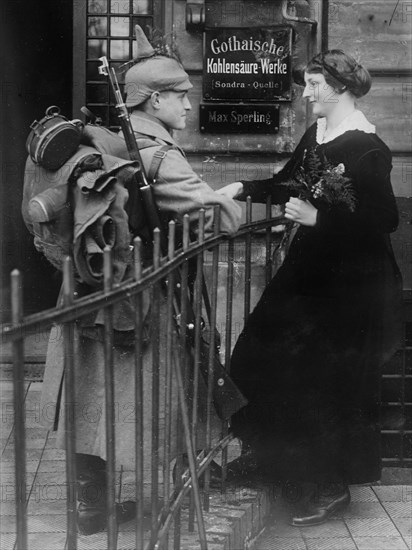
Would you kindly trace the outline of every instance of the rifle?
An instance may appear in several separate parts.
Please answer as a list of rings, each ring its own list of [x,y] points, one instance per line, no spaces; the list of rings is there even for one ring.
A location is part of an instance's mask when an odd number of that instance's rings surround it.
[[[102,64],[99,68],[99,73],[109,77],[111,87],[114,93],[119,120],[131,161],[136,160],[139,166],[134,174],[135,184],[135,194],[129,197],[129,201],[138,201],[137,191],[140,193],[147,225],[151,234],[155,228],[159,228],[161,237],[160,241],[162,253],[167,255],[167,246],[164,229],[154,197],[152,188],[147,178],[130,119],[129,113],[122,97],[115,70],[109,67],[107,57],[100,57]],[[212,390],[213,402],[217,413],[221,419],[226,420],[248,403],[220,361],[217,348],[214,352]],[[195,326],[195,313],[188,295],[185,299],[187,323],[186,329],[190,346],[194,347],[193,327]],[[202,337],[200,352],[200,372],[207,387],[208,381],[208,367],[209,347],[207,342]],[[179,283],[175,291],[174,308],[174,322],[179,333],[182,329],[178,322],[180,315],[179,305],[181,297],[178,291]],[[207,290],[203,284],[203,292],[205,303],[208,304]],[[211,326],[210,331],[215,329]]]

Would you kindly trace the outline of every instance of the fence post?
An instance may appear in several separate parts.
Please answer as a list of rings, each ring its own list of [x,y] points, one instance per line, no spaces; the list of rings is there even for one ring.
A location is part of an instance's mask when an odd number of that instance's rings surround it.
[[[109,550],[116,550],[117,546],[117,528],[115,498],[115,442],[114,409],[114,387],[113,358],[113,306],[108,306],[104,308],[104,345],[105,367],[105,409],[106,431],[106,443],[107,465],[106,473],[107,507],[107,524],[108,530],[107,537]],[[110,246],[106,246],[104,250],[104,293],[109,294],[112,288],[112,255]]]
[[[234,239],[232,238],[228,241],[227,276],[226,287],[227,299],[226,305],[225,342],[225,368],[229,371],[230,367],[232,336],[233,299],[234,279]],[[226,489],[227,461],[227,447],[225,447],[222,452],[222,483],[221,490],[223,494]],[[226,423],[226,432],[228,424]]]
[[[74,404],[75,388],[74,347],[74,321],[69,321],[63,325],[64,355],[64,363],[65,415],[66,467],[67,493],[67,525],[68,529],[67,538],[67,550],[77,550],[77,544],[76,492],[76,473],[75,454],[76,450],[75,429],[75,408]],[[74,285],[73,280],[72,261],[70,257],[65,257],[63,265],[63,302],[64,306],[70,306],[73,302]]]
[[[144,493],[143,489],[144,481],[143,459],[144,461],[143,434],[143,345],[142,341],[143,337],[143,297],[140,291],[135,298],[135,398],[136,410],[135,427],[136,481],[136,520],[135,524],[136,534],[136,550],[143,550],[144,546],[144,531],[143,527],[144,507]],[[141,255],[142,243],[140,237],[134,238],[134,277],[136,282],[140,281],[142,277],[142,262]]]
[[[165,394],[164,409],[165,413],[164,440],[163,488],[163,515],[169,512],[170,506],[169,493],[170,495],[170,473],[171,451],[172,415],[172,374],[173,368],[172,364],[173,360],[174,331],[173,308],[175,277],[174,271],[170,271],[167,280],[167,295],[166,318],[166,353],[165,376]],[[167,255],[168,261],[174,260],[175,254],[175,221],[170,221],[168,227],[168,248]],[[169,533],[165,540],[165,547],[168,548]]]
[[[202,290],[204,282],[203,279],[203,251],[199,251],[196,258],[196,271],[195,290],[194,295],[195,299],[194,308],[195,317],[194,338],[194,352],[193,365],[194,369],[193,376],[193,397],[192,420],[192,435],[194,447],[197,451],[197,434],[198,412],[200,362],[202,328]],[[198,243],[201,244],[204,242],[205,221],[205,210],[201,209],[199,213],[198,238]],[[192,494],[190,494],[189,521],[189,532],[194,531],[194,527],[195,509]]]
[[[24,383],[24,338],[22,333],[19,338],[13,341],[13,379],[15,427],[14,431],[15,451],[16,515],[16,550],[28,550],[27,536],[26,497],[26,453],[25,430],[25,406]],[[11,293],[12,321],[13,325],[17,325],[22,322],[23,314],[22,277],[20,271],[14,269],[11,274]]]
[[[212,264],[211,299],[210,298],[211,306],[209,324],[209,346],[208,369],[208,392],[207,405],[206,428],[206,454],[211,450],[211,417],[213,404],[213,381],[214,361],[216,350],[216,320],[217,298],[218,276],[219,246],[215,245],[213,249]],[[209,512],[210,474],[210,468],[208,467],[205,472],[204,477],[204,509]],[[220,206],[214,206],[214,223],[213,228],[214,232],[214,236],[218,236],[220,229]]]
[[[245,243],[245,280],[244,311],[244,321],[246,324],[250,311],[250,303],[251,281],[251,243],[252,241],[251,236],[251,232],[249,231],[246,236]],[[248,196],[246,206],[246,223],[249,224],[252,222],[252,203],[251,198],[252,197]]]
[[[152,449],[151,472],[151,536],[153,541],[155,539],[158,529],[159,468],[159,409],[160,401],[159,397],[160,381],[160,332],[158,328],[152,332]],[[153,284],[152,301],[152,323],[159,328],[160,325],[160,303],[161,283],[158,281]],[[160,229],[156,228],[153,231],[153,267],[155,271],[160,267]]]
[[[271,229],[270,225],[266,230],[266,237],[265,242],[266,246],[265,268],[265,277],[266,287],[270,283],[272,276],[272,271],[271,248]],[[267,198],[266,207],[266,218],[268,221],[271,217],[271,210],[272,206],[270,194]]]

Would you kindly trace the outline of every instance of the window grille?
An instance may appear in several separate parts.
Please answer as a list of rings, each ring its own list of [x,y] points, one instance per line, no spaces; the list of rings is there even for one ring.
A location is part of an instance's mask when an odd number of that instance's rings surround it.
[[[74,18],[74,64],[73,68],[74,96],[73,107],[74,115],[79,116],[80,107],[86,105],[89,110],[102,119],[103,125],[114,128],[119,127],[113,98],[107,78],[98,72],[99,63],[99,57],[104,56],[108,58],[110,66],[115,68],[123,92],[124,75],[127,69],[124,64],[136,57],[136,45],[134,37],[134,29],[136,24],[140,25],[148,37],[155,31],[162,31],[162,0],[82,0],[80,8],[75,7]]]

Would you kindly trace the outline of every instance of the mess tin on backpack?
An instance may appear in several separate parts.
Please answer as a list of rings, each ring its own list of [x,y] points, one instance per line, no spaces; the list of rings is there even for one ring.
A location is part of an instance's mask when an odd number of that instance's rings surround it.
[[[79,146],[84,125],[82,121],[77,119],[71,121],[60,114],[60,108],[56,106],[49,106],[45,113],[46,116],[39,121],[35,120],[30,126],[31,130],[26,141],[26,148],[33,162],[48,170],[54,171],[59,169],[75,152]]]

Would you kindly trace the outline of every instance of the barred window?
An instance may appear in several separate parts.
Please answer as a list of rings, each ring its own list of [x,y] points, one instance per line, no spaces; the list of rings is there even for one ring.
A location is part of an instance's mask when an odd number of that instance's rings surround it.
[[[107,77],[99,74],[98,68],[101,64],[98,58],[106,56],[111,67],[115,67],[122,91],[125,71],[120,69],[122,65],[136,56],[136,44],[134,38],[134,28],[137,23],[149,37],[153,29],[161,29],[162,2],[158,0],[82,0],[75,4],[74,21],[74,90],[73,115],[79,116],[80,107],[84,105],[97,116],[101,117],[104,125],[111,127],[119,127],[114,104],[114,100]]]

